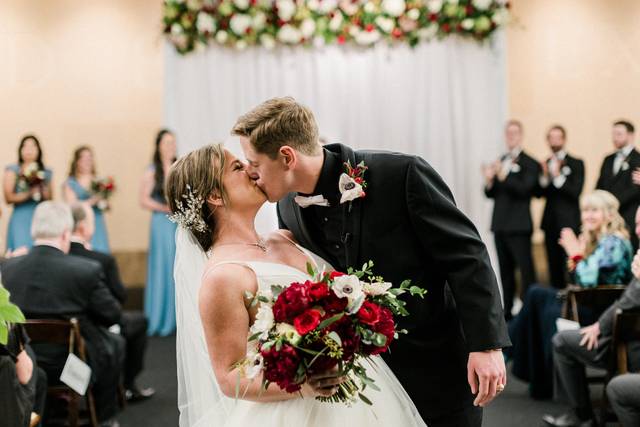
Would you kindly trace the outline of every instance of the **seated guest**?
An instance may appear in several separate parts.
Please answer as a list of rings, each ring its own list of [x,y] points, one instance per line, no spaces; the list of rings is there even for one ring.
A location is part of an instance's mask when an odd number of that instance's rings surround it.
[[[32,413],[43,416],[47,390],[47,377],[44,371],[36,365],[33,351],[28,344],[29,340],[25,330],[21,325],[14,325],[9,331],[7,345],[0,344],[0,411],[3,427],[22,427],[29,426]]]
[[[634,278],[621,297],[602,314],[597,322],[580,330],[567,330],[558,332],[553,338],[553,356],[556,378],[556,397],[571,404],[571,412],[555,417],[546,414],[542,419],[550,426],[572,426],[593,425],[593,415],[585,370],[586,366],[606,368],[609,360],[615,313],[619,309],[624,311],[637,310],[640,306],[640,250],[635,256],[632,267]],[[628,400],[624,397],[627,389],[627,379],[622,379],[608,383],[607,392],[614,397],[610,399],[615,410],[614,400],[621,405],[621,421],[627,417],[628,410],[624,409]],[[627,346],[629,370],[634,371],[640,369],[640,342],[630,342]],[[640,405],[640,382],[635,386],[636,405]],[[623,422],[624,426],[639,426],[639,421],[627,423]],[[640,420],[640,407],[635,407],[636,420]],[[636,231],[640,233],[640,221],[636,214]],[[629,415],[633,420],[633,410]]]
[[[601,284],[614,284],[627,283],[630,277],[630,268],[632,253],[625,224],[618,211],[619,202],[609,193],[599,189],[583,197],[581,204],[582,231],[579,238],[569,229],[563,230],[560,243],[569,256],[569,269],[573,277],[573,282],[584,287],[591,287]],[[556,320],[560,316],[563,302],[558,298],[558,290],[533,285],[527,293],[521,311],[509,324],[509,331],[513,346],[508,354],[513,357],[513,375],[530,383],[529,393],[533,398],[551,398],[553,390],[552,379],[552,349],[551,340],[556,331]],[[593,322],[597,314],[580,311],[581,322]]]
[[[126,297],[126,292],[121,280],[115,258],[111,255],[101,252],[89,250],[85,247],[91,241],[95,228],[94,213],[87,203],[76,202],[72,206],[72,211],[74,223],[74,229],[71,237],[70,254],[95,260],[100,263],[104,271],[107,285],[112,294],[120,303],[124,304]],[[144,314],[139,311],[123,311],[120,323],[121,333],[126,341],[126,355],[124,371],[124,385],[126,389],[127,400],[131,401],[142,400],[150,397],[156,392],[151,388],[141,388],[137,387],[135,380],[142,369],[147,340],[146,334],[148,323]]]
[[[118,409],[117,392],[124,359],[124,338],[108,332],[107,328],[120,321],[121,307],[104,283],[104,275],[101,265],[95,261],[68,255],[73,220],[70,207],[62,203],[48,201],[39,204],[35,211],[32,226],[32,235],[35,240],[34,246],[27,255],[7,260],[2,266],[2,278],[5,286],[11,293],[14,303],[19,306],[27,318],[77,318],[85,341],[89,364],[92,369],[93,391],[99,421],[105,426],[119,426],[114,417]],[[33,345],[39,364],[46,372],[50,383],[58,379],[68,355],[68,348],[40,343]]]
[[[640,426],[640,374],[626,374],[618,376],[611,380],[607,386],[607,394],[610,403],[622,427],[631,427]]]

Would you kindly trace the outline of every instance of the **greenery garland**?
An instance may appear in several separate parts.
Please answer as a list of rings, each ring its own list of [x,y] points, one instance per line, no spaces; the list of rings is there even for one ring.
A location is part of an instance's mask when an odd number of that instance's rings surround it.
[[[370,46],[382,41],[393,42],[405,42],[412,46],[424,41],[456,34],[481,41],[486,39],[498,28],[508,21],[510,3],[506,0],[164,0],[164,32],[180,54],[202,49],[212,43],[243,50],[249,46],[261,46],[270,50],[279,45],[294,45],[317,46],[352,43],[362,46]]]

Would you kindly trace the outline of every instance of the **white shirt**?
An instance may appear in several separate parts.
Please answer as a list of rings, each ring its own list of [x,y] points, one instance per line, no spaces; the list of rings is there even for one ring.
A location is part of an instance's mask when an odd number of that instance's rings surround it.
[[[629,144],[624,147],[618,150],[614,159],[613,168],[613,175],[617,175],[620,171],[626,158],[630,155],[631,151],[635,148],[633,144]]]
[[[548,162],[549,170],[555,169],[558,163],[562,162],[566,158],[567,154],[565,150],[560,150],[552,155]],[[567,177],[570,172],[565,174],[565,170],[564,172],[560,167],[560,174],[553,178],[552,182],[555,188],[561,188],[565,184]],[[550,181],[548,176],[541,175],[539,179],[540,185],[544,188],[548,187]]]

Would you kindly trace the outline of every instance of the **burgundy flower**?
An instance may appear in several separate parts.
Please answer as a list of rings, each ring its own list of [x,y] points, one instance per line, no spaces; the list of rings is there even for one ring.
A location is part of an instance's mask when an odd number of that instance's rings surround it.
[[[387,307],[380,307],[379,319],[376,324],[371,327],[372,331],[383,334],[386,338],[385,346],[379,347],[372,344],[363,346],[363,351],[368,354],[373,355],[382,353],[386,351],[394,338],[395,332],[395,326],[392,313]]]
[[[348,299],[343,297],[344,298],[339,298],[334,292],[330,292],[329,295],[322,299],[320,302],[321,305],[328,315],[336,314],[344,311],[348,304]]]
[[[264,361],[264,376],[267,381],[275,383],[282,389],[290,393],[300,390],[301,385],[295,382],[296,373],[300,362],[300,359],[296,351],[292,346],[285,344],[278,352],[273,346],[268,350],[261,350]]]
[[[364,301],[361,307],[357,313],[357,317],[362,323],[373,326],[379,321],[380,317],[380,306],[372,302],[368,301]]]
[[[329,295],[330,291],[328,285],[324,282],[314,282],[308,281],[304,284],[308,287],[308,293],[312,301],[318,301]]]
[[[308,308],[310,301],[307,288],[306,286],[300,283],[293,283],[282,291],[278,296],[273,307],[274,317],[277,322],[286,322],[290,323],[295,317],[303,312]]]
[[[304,335],[312,331],[319,325],[322,314],[318,310],[314,309],[308,309],[294,319],[294,325],[297,331],[300,335]]]

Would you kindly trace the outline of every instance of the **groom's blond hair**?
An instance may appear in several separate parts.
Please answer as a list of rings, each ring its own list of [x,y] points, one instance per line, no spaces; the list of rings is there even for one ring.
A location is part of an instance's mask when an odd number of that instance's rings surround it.
[[[318,127],[313,114],[309,108],[296,102],[293,97],[282,97],[267,100],[239,118],[233,128],[231,134],[247,137],[255,150],[268,156],[274,160],[277,156],[279,149],[283,146],[289,146],[306,155],[318,155],[321,151],[318,135]]]

